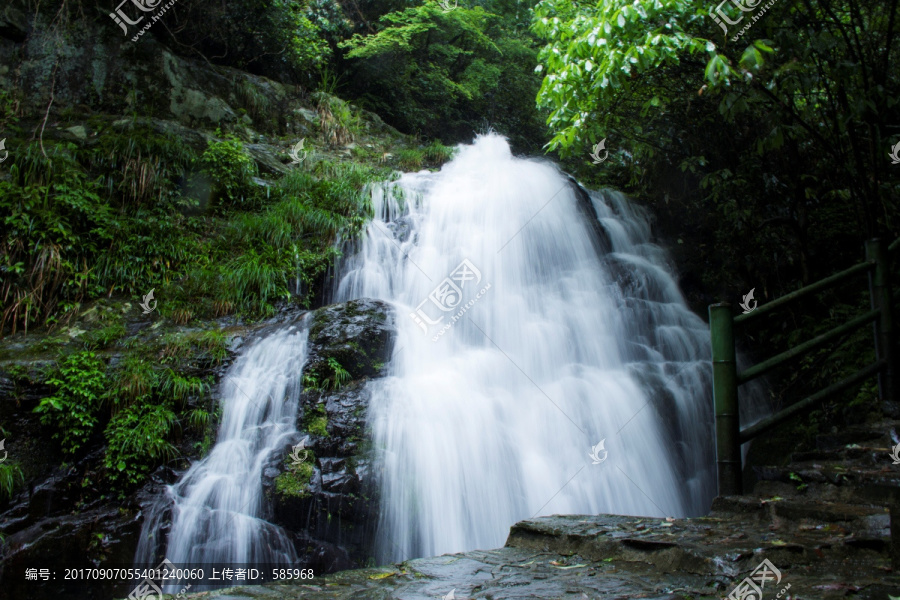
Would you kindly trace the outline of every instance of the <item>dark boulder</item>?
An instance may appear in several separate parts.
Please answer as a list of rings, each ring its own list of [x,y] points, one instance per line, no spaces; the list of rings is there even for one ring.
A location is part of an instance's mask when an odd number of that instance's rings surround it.
[[[372,543],[378,510],[377,493],[373,480],[370,436],[366,429],[366,420],[371,393],[367,386],[368,380],[382,375],[392,350],[394,338],[393,311],[385,302],[365,299],[325,307],[314,312],[309,338],[309,358],[304,370],[305,382],[297,424],[303,446],[303,463],[292,463],[290,447],[285,447],[283,456],[266,470],[264,485],[272,502],[272,521],[292,533],[297,550],[305,566],[318,574],[365,565],[372,553]],[[334,361],[349,373],[350,381],[335,383]]]
[[[314,313],[309,335],[309,356],[303,374],[314,376],[321,382],[334,376],[327,359],[333,359],[347,371],[351,380],[381,376],[391,354],[394,328],[391,307],[384,302],[370,299],[362,299],[323,307]]]

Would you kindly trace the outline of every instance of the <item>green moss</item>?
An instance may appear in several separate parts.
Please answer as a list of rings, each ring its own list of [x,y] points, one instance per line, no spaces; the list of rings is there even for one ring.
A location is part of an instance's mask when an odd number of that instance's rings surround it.
[[[324,405],[319,404],[314,411],[310,411],[307,413],[304,425],[305,429],[310,433],[324,437],[328,437],[327,426],[327,417]]]
[[[210,361],[216,365],[221,364],[227,355],[228,336],[222,330],[207,330],[204,331],[178,332],[164,335],[161,340],[162,346],[160,353],[162,364],[173,363],[192,357]]]
[[[106,348],[126,335],[126,331],[123,323],[120,320],[106,325],[98,329],[93,330],[89,332],[83,337],[83,341],[86,347],[90,349],[99,349]]]
[[[284,497],[305,498],[309,496],[309,487],[314,471],[314,456],[308,450],[307,460],[295,466],[290,466],[290,468],[275,478],[275,489],[276,493]]]

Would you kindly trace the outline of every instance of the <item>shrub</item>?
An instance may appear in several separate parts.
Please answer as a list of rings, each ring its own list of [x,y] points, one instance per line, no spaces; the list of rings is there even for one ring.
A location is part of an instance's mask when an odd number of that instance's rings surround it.
[[[43,399],[33,411],[40,414],[41,424],[56,426],[57,432],[53,434],[53,439],[59,439],[64,452],[72,454],[82,447],[92,433],[98,421],[96,416],[106,387],[106,378],[103,362],[90,350],[72,354],[62,360],[58,367],[57,373],[45,382],[57,388],[55,394]]]
[[[9,323],[14,333],[20,324],[27,332],[29,325],[46,320],[54,313],[60,299],[79,303],[84,296],[102,292],[96,287],[96,279],[88,265],[93,262],[98,250],[112,240],[117,226],[116,219],[101,198],[96,182],[92,182],[74,158],[74,145],[51,146],[47,157],[43,156],[36,144],[32,144],[20,155],[13,158],[9,179],[0,181],[0,220],[3,224],[3,231],[0,235],[0,270],[3,274],[0,290],[0,331]]]
[[[220,141],[209,141],[208,146],[201,157],[200,162],[205,173],[211,177],[215,183],[213,194],[211,201],[222,206],[232,206],[236,204],[250,204],[253,195],[252,178],[257,175],[256,163],[244,150],[243,143],[233,135],[227,135]],[[217,130],[217,136],[222,134]]]
[[[126,335],[126,330],[121,320],[116,320],[115,322],[107,324],[100,328],[92,330],[86,334],[83,339],[86,348],[93,349],[106,348]]]
[[[120,412],[109,422],[105,433],[108,445],[104,462],[109,480],[119,489],[142,482],[152,469],[162,461],[174,457],[177,453],[176,449],[167,439],[177,421],[177,417],[168,404],[152,405],[143,403],[148,398],[144,397],[139,401]]]

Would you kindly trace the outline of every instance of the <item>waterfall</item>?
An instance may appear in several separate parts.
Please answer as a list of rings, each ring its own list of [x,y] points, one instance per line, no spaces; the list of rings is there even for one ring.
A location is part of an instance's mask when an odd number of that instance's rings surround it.
[[[386,300],[398,309],[396,341],[386,377],[369,381],[369,414],[380,503],[376,553],[381,562],[502,546],[512,524],[539,515],[612,513],[658,517],[706,515],[716,487],[708,327],[685,304],[664,249],[652,243],[648,215],[616,192],[586,190],[548,161],[513,157],[505,139],[491,133],[466,146],[439,172],[406,173],[397,181],[372,187],[374,218],[337,267],[333,295],[336,302],[365,297]],[[266,521],[261,479],[268,462],[299,435],[295,427],[307,341],[306,325],[279,329],[249,346],[235,361],[220,385],[223,415],[216,444],[209,455],[193,465],[146,516],[136,560],[147,564],[163,556],[178,566],[248,563],[297,564],[298,556],[284,530]],[[742,423],[751,423],[758,400],[742,401]],[[169,520],[168,538],[156,540]]]
[[[168,486],[165,497],[159,501],[145,520],[136,557],[138,563],[151,564],[159,557],[156,537],[166,512],[171,511],[171,529],[162,554],[180,568],[189,565],[232,565],[239,563],[296,564],[297,555],[289,538],[282,529],[264,520],[261,477],[266,464],[297,436],[296,421],[301,384],[301,371],[307,358],[307,327],[289,326],[258,340],[237,358],[220,384],[222,416],[216,443],[209,455],[192,465],[176,484]]]
[[[464,147],[441,171],[404,174],[397,182],[373,189],[375,218],[338,268],[333,296],[336,302],[363,297],[383,299],[398,307],[398,336],[387,377],[368,383],[373,396],[369,408],[381,495],[377,550],[382,561],[502,546],[511,524],[538,515],[612,513],[662,517],[706,514],[716,490],[707,325],[687,308],[662,249],[651,243],[648,217],[617,193],[585,191],[548,161],[514,158],[505,139],[491,133]]]

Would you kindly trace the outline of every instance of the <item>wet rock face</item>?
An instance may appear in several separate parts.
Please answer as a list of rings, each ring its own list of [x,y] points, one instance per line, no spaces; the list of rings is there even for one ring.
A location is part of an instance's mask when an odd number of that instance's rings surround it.
[[[368,299],[361,299],[325,307],[315,312],[309,336],[309,357],[303,372],[326,379],[330,374],[327,362],[329,358],[334,359],[348,371],[352,380],[381,376],[392,350],[393,330],[393,312],[389,305],[381,301]]]
[[[271,502],[271,520],[293,534],[295,546],[305,568],[312,568],[316,574],[364,566],[370,557],[378,509],[377,495],[372,476],[370,442],[365,423],[371,394],[366,385],[369,379],[381,376],[391,353],[394,339],[393,309],[384,302],[364,299],[325,307],[314,312],[309,338],[309,356],[304,371],[304,390],[301,396],[297,427],[304,447],[293,456],[303,457],[303,461],[292,460],[290,445],[285,447],[283,455],[275,458],[265,473],[263,483]],[[346,381],[335,373],[335,364],[348,373]]]
[[[269,502],[265,516],[291,533],[304,566],[319,574],[366,564],[378,506],[370,486],[371,472],[365,421],[370,396],[366,386],[367,379],[381,375],[393,347],[393,311],[387,304],[369,299],[325,307],[312,314],[307,373],[312,376],[300,398],[297,426],[301,433],[275,457],[263,474]],[[0,503],[0,529],[6,539],[0,550],[0,579],[6,586],[5,574],[24,572],[24,568],[131,566],[143,521],[168,484],[176,482],[181,473],[162,465],[147,483],[123,500],[113,500],[103,482],[103,422],[83,452],[74,457],[62,456],[58,443],[51,439],[52,429],[42,428],[32,409],[53,390],[43,383],[39,371],[53,363],[45,358],[31,358],[29,347],[15,345],[15,340],[7,343],[8,354],[22,360],[0,366],[0,417],[17,432],[6,441],[11,457],[21,463],[31,485],[9,501]],[[59,576],[55,582],[26,582],[19,576],[11,597],[50,598],[71,597],[104,599],[126,596],[130,590],[117,588],[113,583],[69,590]],[[220,378],[231,359],[216,367],[196,357],[196,366],[185,373]],[[301,469],[290,467],[291,446],[303,440],[307,449]],[[157,536],[166,538],[171,519],[164,514]],[[349,373],[337,383],[333,363]],[[185,438],[182,445],[186,457],[195,450]],[[234,339],[228,353],[233,354],[238,337]]]
[[[109,502],[97,493],[93,483],[98,477],[93,467],[102,457],[102,450],[94,450],[81,459],[54,470],[50,475],[25,493],[20,494],[17,501],[0,518],[6,538],[0,563],[0,577],[4,591],[11,598],[80,598],[102,600],[127,592],[122,581],[101,581],[90,587],[65,579],[64,567],[86,569],[112,565],[123,567],[131,564],[140,529],[140,515],[135,500],[145,493],[143,488],[125,502]],[[55,572],[55,580],[25,581],[23,574],[27,568],[47,568]]]

